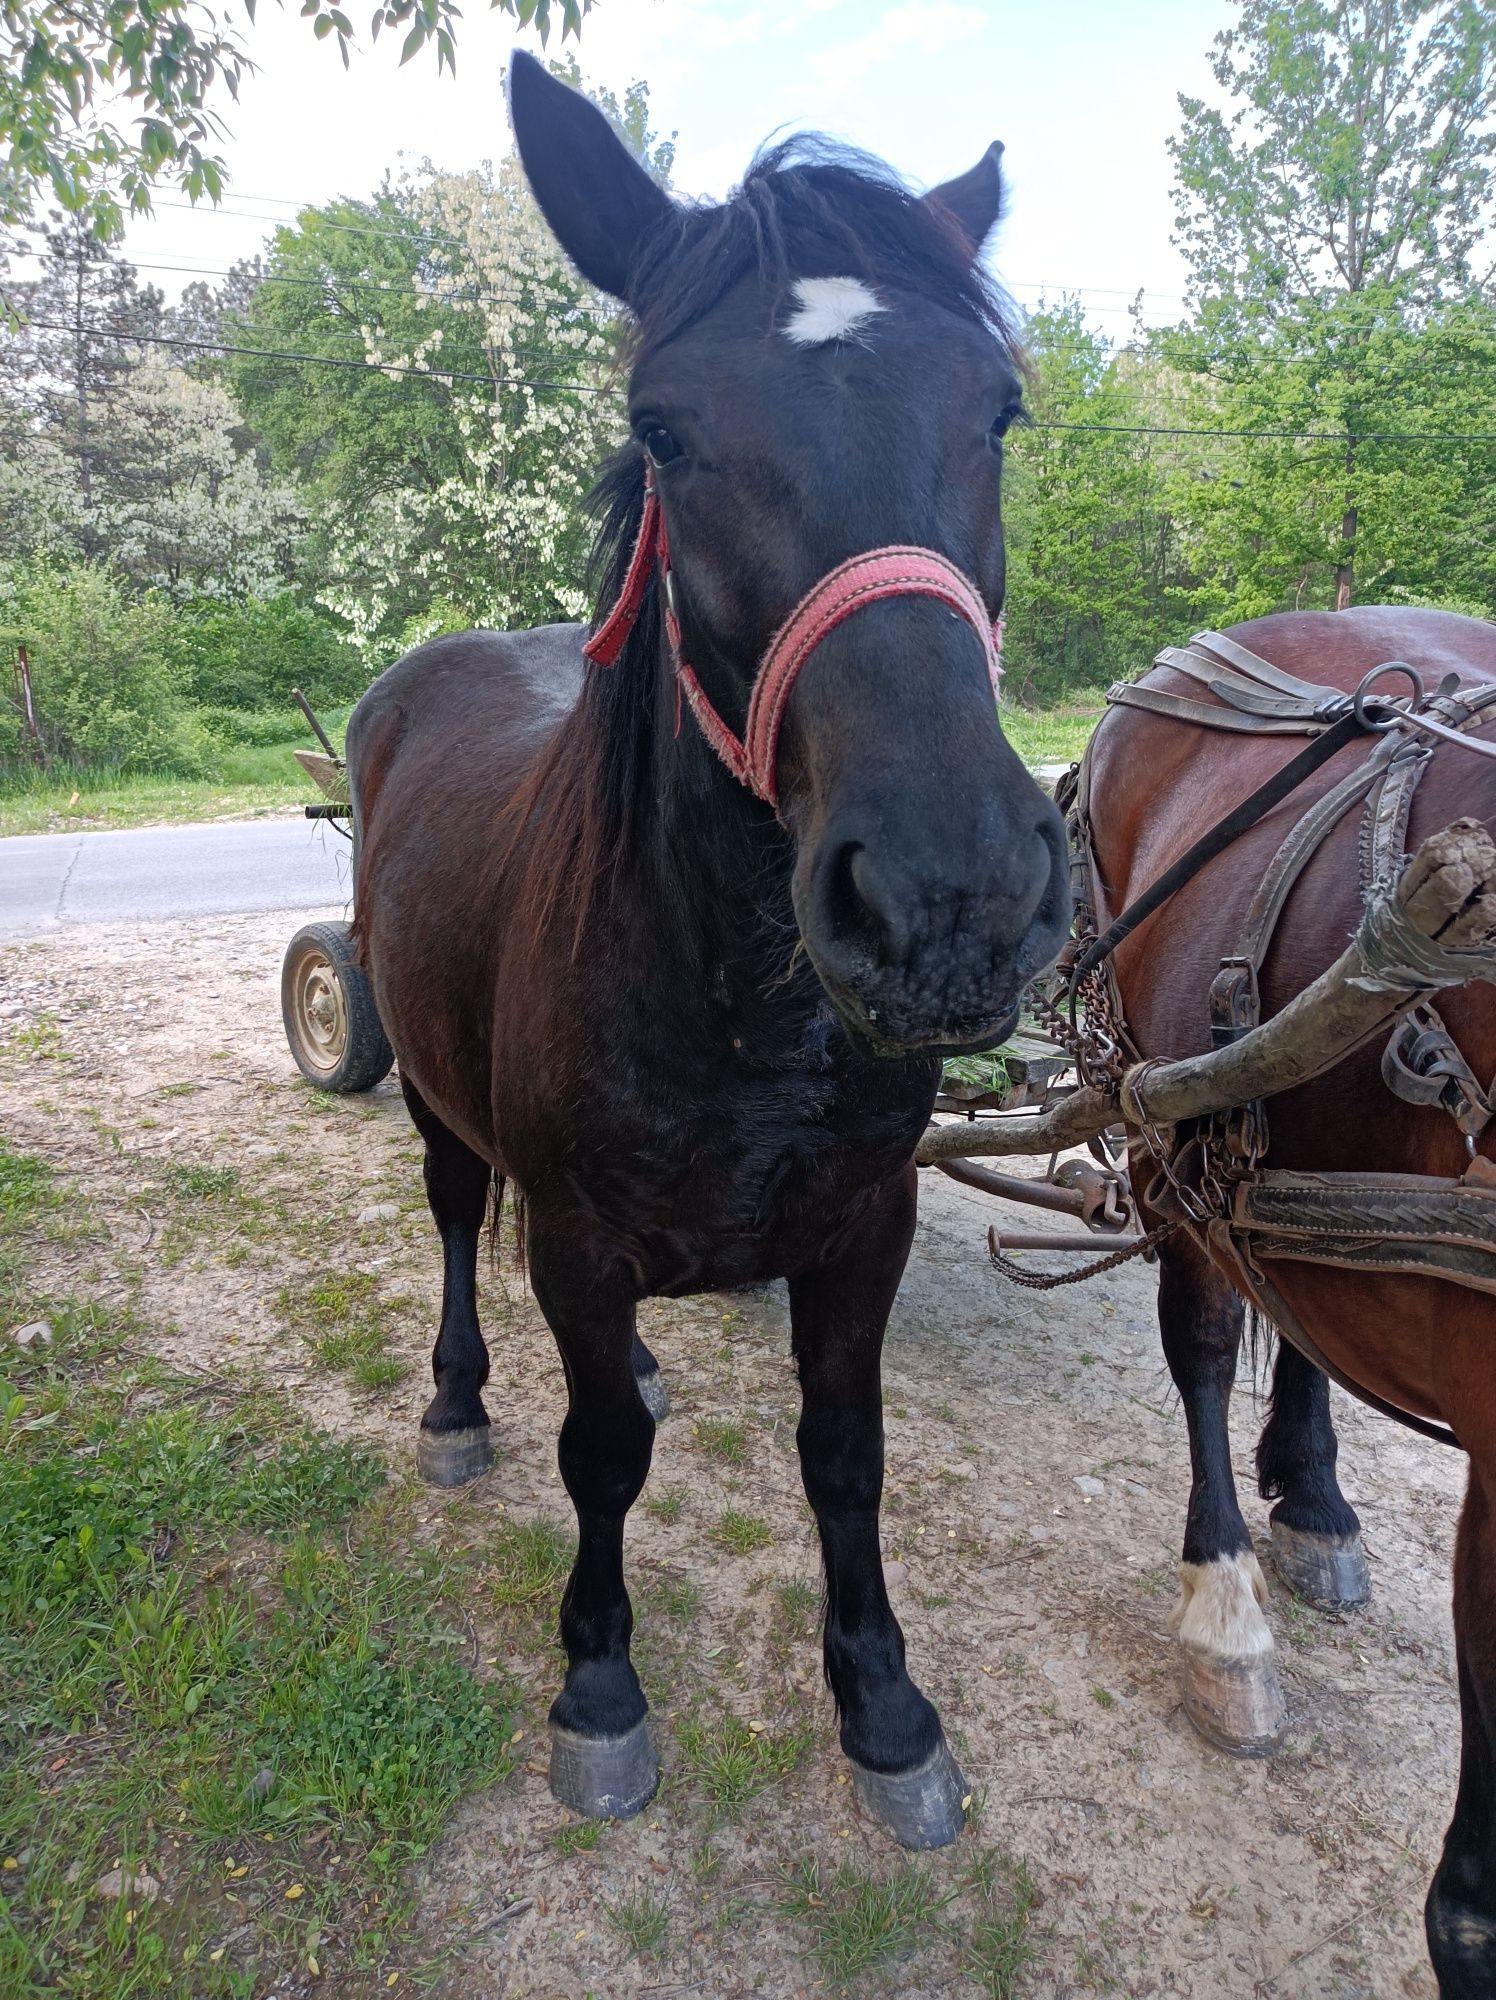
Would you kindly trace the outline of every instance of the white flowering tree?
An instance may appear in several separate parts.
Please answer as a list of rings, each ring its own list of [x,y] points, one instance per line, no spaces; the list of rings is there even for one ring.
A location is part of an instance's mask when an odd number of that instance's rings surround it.
[[[426,173],[403,194],[426,246],[415,294],[416,324],[392,343],[387,325],[363,324],[364,356],[419,396],[434,388],[398,371],[417,370],[439,376],[457,446],[436,478],[421,464],[372,493],[343,495],[332,511],[322,598],[375,653],[456,626],[516,627],[583,616],[588,602],[583,584],[588,533],[582,500],[601,459],[622,434],[620,397],[609,367],[615,348],[615,309],[577,277],[556,248],[515,161],[462,174]]]

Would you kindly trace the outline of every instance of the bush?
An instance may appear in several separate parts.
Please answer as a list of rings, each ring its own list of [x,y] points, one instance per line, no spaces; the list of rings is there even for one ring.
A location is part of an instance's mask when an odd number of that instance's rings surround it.
[[[170,654],[171,608],[152,595],[132,601],[118,576],[105,566],[80,562],[67,567],[0,572],[0,642],[24,641],[28,650],[35,710],[48,760],[131,772],[150,771],[199,775],[210,752],[207,737],[190,711],[183,670]],[[17,709],[0,707],[0,768],[29,772],[32,760]]]
[[[206,706],[197,711],[198,719],[216,747],[262,749],[301,742],[312,748],[313,740],[304,718],[293,706],[256,711]]]
[[[354,700],[362,692],[370,677],[360,658],[329,620],[303,606],[287,593],[268,599],[247,599],[230,603],[202,600],[181,609],[174,623],[170,641],[172,656],[184,672],[191,699],[208,708],[240,711],[291,710],[290,689],[300,687],[315,705]]]

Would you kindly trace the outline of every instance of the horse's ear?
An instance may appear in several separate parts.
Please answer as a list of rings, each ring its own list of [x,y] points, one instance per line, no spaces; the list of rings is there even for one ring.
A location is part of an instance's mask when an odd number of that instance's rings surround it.
[[[976,166],[966,173],[931,189],[923,198],[928,205],[940,207],[953,217],[971,246],[974,257],[1000,218],[1004,191],[1001,164],[1004,149],[1002,141],[993,141]]]
[[[520,160],[544,216],[561,246],[587,280],[619,299],[626,299],[629,273],[640,241],[672,211],[670,199],[621,143],[601,112],[584,97],[552,76],[536,58],[516,49],[510,69],[510,111]]]

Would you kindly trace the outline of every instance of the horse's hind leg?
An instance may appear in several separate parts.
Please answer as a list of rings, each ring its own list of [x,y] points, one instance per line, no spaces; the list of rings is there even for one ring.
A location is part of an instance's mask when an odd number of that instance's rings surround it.
[[[418,1465],[423,1477],[435,1484],[452,1487],[479,1476],[492,1462],[489,1420],[480,1395],[489,1373],[489,1358],[479,1327],[476,1305],[476,1270],[478,1247],[492,1176],[492,1168],[444,1126],[408,1079],[402,1077],[402,1088],[409,1112],[426,1145],[424,1176],[429,1204],[441,1239],[444,1262],[442,1313],[432,1361],[436,1392],[422,1418],[418,1439]]]
[[[1239,1298],[1194,1244],[1177,1236],[1160,1250],[1159,1317],[1165,1356],[1186,1416],[1193,1476],[1180,1572],[1181,1596],[1169,1622],[1184,1654],[1184,1706],[1193,1724],[1215,1745],[1237,1754],[1266,1754],[1280,1738],[1287,1714],[1273,1655],[1273,1639],[1261,1607],[1267,1592],[1237,1499],[1231,1465],[1227,1419],[1245,1312]]]
[[[1330,1411],[1329,1384],[1323,1372],[1280,1337],[1275,1367],[1271,1411],[1256,1452],[1261,1496],[1279,1501],[1271,1512],[1273,1562],[1280,1575],[1301,1597],[1323,1609],[1338,1610],[1363,1605],[1370,1597],[1371,1583],[1356,1513],[1344,1497],[1336,1479],[1337,1442]]]
[[[824,1667],[841,1718],[841,1736],[862,1805],[906,1846],[928,1848],[952,1842],[962,1829],[964,1783],[945,1742],[938,1715],[906,1671],[904,1638],[887,1597],[879,1543],[879,1511],[884,1468],[880,1362],[886,1320],[903,1272],[915,1224],[914,1169],[889,1188],[835,1261],[790,1281],[793,1348],[801,1382],[803,1409],[798,1435],[803,1481],[820,1533],[826,1584]]]
[[[1455,1811],[1426,1904],[1426,1931],[1441,2000],[1488,2000],[1496,1991],[1496,1515],[1487,1486],[1490,1466],[1473,1460],[1455,1553],[1454,1616],[1462,1724],[1461,1764]]]
[[[625,1818],[641,1810],[655,1792],[659,1773],[646,1725],[647,1704],[631,1661],[632,1612],[622,1570],[626,1515],[646,1481],[655,1427],[636,1374],[633,1300],[564,1233],[551,1229],[532,1207],[528,1226],[531,1285],[558,1343],[568,1382],[568,1408],[557,1449],[561,1474],[576,1511],[579,1546],[561,1606],[561,1631],[568,1657],[566,1680],[550,1711],[552,1793],[565,1804],[589,1817]]]

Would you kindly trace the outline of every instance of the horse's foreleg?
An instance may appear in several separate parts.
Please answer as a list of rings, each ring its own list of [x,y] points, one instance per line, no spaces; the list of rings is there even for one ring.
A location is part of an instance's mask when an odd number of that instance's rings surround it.
[[[938,1716],[906,1671],[904,1640],[886,1593],[879,1542],[879,1511],[884,1470],[880,1364],[885,1325],[906,1261],[916,1216],[913,1167],[880,1199],[835,1262],[790,1280],[793,1349],[802,1388],[802,1416],[797,1435],[804,1486],[819,1527],[826,1584],[824,1667],[841,1718],[841,1736],[862,1804],[908,1847],[947,1845],[961,1831],[964,1784],[945,1743]]]
[[[1473,1460],[1455,1553],[1454,1617],[1462,1725],[1461,1763],[1455,1811],[1426,1904],[1426,1930],[1441,2000],[1485,2000],[1496,1991],[1496,1517],[1486,1483],[1490,1467]]]
[[[1257,1447],[1258,1487],[1264,1498],[1279,1499],[1271,1514],[1273,1563],[1283,1578],[1300,1596],[1323,1609],[1338,1610],[1362,1605],[1370,1598],[1370,1575],[1362,1546],[1358,1516],[1340,1491],[1335,1471],[1338,1447],[1330,1411],[1329,1385],[1324,1373],[1281,1338],[1275,1368],[1271,1411]]]
[[[492,1459],[489,1420],[480,1393],[489,1376],[489,1356],[479,1328],[476,1305],[477,1252],[492,1175],[490,1166],[443,1125],[410,1081],[402,1076],[402,1090],[411,1116],[426,1145],[424,1176],[428,1200],[442,1243],[444,1263],[441,1320],[431,1362],[437,1392],[422,1417],[418,1440],[418,1466],[426,1480],[450,1487],[472,1479],[487,1469]]]
[[[1227,1418],[1240,1345],[1244,1309],[1239,1298],[1193,1245],[1177,1238],[1162,1248],[1158,1311],[1165,1357],[1186,1414],[1193,1477],[1180,1571],[1181,1596],[1169,1622],[1184,1654],[1184,1705],[1191,1720],[1210,1741],[1236,1754],[1264,1754],[1278,1742],[1287,1715],[1273,1655],[1273,1639],[1261,1607],[1267,1592],[1237,1499],[1231,1465]]]
[[[642,1810],[656,1790],[659,1772],[645,1721],[648,1706],[631,1661],[632,1612],[623,1572],[625,1518],[648,1476],[655,1425],[634,1372],[634,1303],[565,1239],[552,1234],[532,1210],[530,1220],[530,1276],[535,1295],[554,1333],[566,1372],[569,1400],[557,1451],[561,1473],[578,1518],[578,1552],[561,1603],[561,1631],[569,1662],[565,1682],[551,1709],[551,1791],[564,1803],[592,1818],[625,1818]]]

